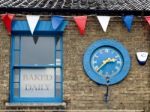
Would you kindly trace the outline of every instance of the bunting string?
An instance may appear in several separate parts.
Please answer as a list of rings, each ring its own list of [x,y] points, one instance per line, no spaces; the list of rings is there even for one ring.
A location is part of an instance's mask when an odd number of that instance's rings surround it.
[[[41,15],[37,15],[41,17],[46,17],[59,16],[66,18],[71,18],[75,16],[78,16],[76,15],[68,15],[70,16],[62,15],[58,15],[50,14],[46,15],[48,14],[43,15],[39,14]],[[93,17],[100,16],[108,16],[110,15],[99,15],[95,14],[91,14],[89,15],[78,15],[81,16]],[[26,17],[26,14],[21,14],[17,13],[16,15],[15,13],[15,17]],[[139,18],[143,17],[143,18],[148,16],[136,16],[134,17],[139,17]],[[121,19],[122,16],[110,16],[110,17],[114,18],[112,17],[120,17]],[[2,15],[3,14],[0,14],[0,18]],[[7,13],[6,12],[6,14],[7,14]],[[10,13],[9,12],[9,14],[10,14]]]

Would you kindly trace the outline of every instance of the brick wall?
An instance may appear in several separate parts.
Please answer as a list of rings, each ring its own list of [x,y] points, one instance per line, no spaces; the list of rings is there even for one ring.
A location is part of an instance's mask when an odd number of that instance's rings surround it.
[[[74,110],[107,110],[110,112],[110,110],[144,110],[148,112],[150,111],[150,57],[145,66],[140,66],[137,61],[135,55],[136,51],[148,51],[150,54],[150,28],[146,22],[141,18],[136,18],[133,25],[132,30],[129,34],[122,24],[121,18],[116,17],[116,18],[111,19],[108,29],[106,33],[103,32],[96,18],[94,17],[89,17],[87,23],[86,32],[84,36],[80,36],[76,26],[71,17],[69,20],[69,24],[66,29],[64,33],[64,93],[64,100],[67,105],[66,109],[69,110],[73,109]],[[104,38],[108,38],[115,39],[119,41],[124,44],[124,45],[129,51],[131,58],[132,66],[131,64],[131,69],[127,77],[120,84],[114,85],[110,87],[110,96],[109,101],[107,104],[103,101],[103,97],[106,88],[104,86],[98,85],[89,79],[86,75],[83,69],[82,62],[84,52],[89,45],[93,42],[97,40]],[[10,54],[10,37],[8,36],[2,23],[0,26],[0,85],[0,109],[5,109],[5,103],[8,102],[9,88],[9,68],[10,60],[9,62]],[[49,107],[32,107],[32,109],[52,109]],[[30,109],[27,107],[14,107],[11,109]],[[57,108],[52,108],[53,109]]]
[[[67,109],[94,109],[98,110],[105,109],[116,109],[139,110],[147,109],[149,105],[150,95],[150,62],[149,60],[145,66],[140,66],[137,61],[135,55],[136,51],[146,51],[150,52],[150,29],[146,22],[144,22],[142,18],[136,18],[131,33],[127,32],[122,23],[121,18],[117,18],[111,19],[108,29],[106,33],[103,32],[96,18],[94,17],[89,17],[87,23],[86,33],[82,38],[78,32],[76,26],[74,22],[70,20],[69,25],[66,30],[64,34],[64,91],[64,97],[68,104]],[[120,83],[116,85],[110,87],[110,100],[107,105],[103,100],[103,96],[106,88],[95,83],[88,78],[83,70],[82,61],[84,53],[86,49],[92,42],[104,38],[108,38],[115,39],[119,41],[124,44],[127,49],[128,49],[131,56],[131,63],[132,61],[131,69],[127,77]]]
[[[8,35],[2,22],[0,20],[0,109],[4,109],[5,107],[5,102],[7,102],[9,97],[9,78],[10,68],[9,70],[10,64],[10,39],[11,39]]]

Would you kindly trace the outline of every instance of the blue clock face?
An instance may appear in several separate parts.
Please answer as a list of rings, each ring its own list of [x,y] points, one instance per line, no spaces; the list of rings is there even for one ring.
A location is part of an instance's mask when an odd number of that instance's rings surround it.
[[[129,54],[127,50],[120,42],[110,39],[101,39],[103,40],[98,40],[90,45],[85,52],[83,59],[83,66],[86,73],[89,77],[92,80],[99,84],[108,85],[116,84],[117,83],[123,80],[127,75],[129,71],[130,67],[130,62],[131,62]]]
[[[121,70],[123,65],[123,61],[121,53],[116,49],[108,46],[109,47],[101,47],[95,50],[92,55],[91,60],[91,64],[92,68],[95,72],[101,76],[106,78],[110,78],[118,74]]]

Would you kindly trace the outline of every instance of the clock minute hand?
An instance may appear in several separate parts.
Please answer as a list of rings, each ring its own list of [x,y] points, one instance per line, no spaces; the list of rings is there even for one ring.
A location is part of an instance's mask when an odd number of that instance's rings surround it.
[[[108,63],[108,59],[104,60],[100,66],[96,69],[97,72],[106,64]]]

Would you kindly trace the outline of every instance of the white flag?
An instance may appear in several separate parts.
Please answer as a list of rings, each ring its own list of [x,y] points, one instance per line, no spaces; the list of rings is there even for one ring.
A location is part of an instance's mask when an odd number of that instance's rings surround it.
[[[106,32],[107,30],[108,25],[110,20],[110,16],[97,16],[97,18],[99,22],[102,27],[103,31]]]
[[[26,16],[29,27],[32,34],[33,36],[34,31],[39,20],[40,16],[36,15],[28,15]]]
[[[145,64],[148,58],[148,52],[138,52],[136,53],[137,57],[137,58],[139,62],[144,64],[144,62]]]

